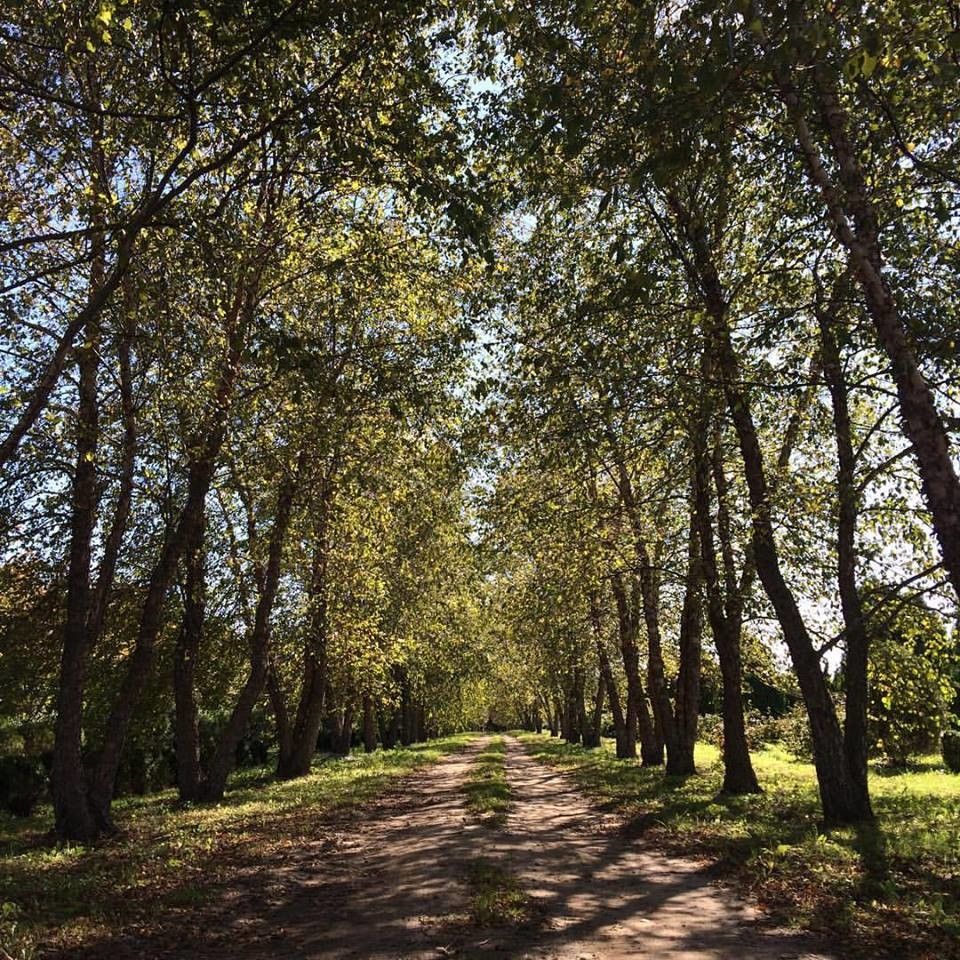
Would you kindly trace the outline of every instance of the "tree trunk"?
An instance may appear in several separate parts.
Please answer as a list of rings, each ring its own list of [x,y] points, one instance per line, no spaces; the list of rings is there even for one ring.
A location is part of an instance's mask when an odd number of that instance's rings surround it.
[[[247,728],[250,716],[266,685],[268,668],[271,627],[270,620],[278,589],[285,541],[291,518],[299,478],[305,462],[305,455],[301,453],[293,475],[284,477],[279,486],[262,587],[258,600],[251,643],[250,667],[248,675],[226,726],[222,731],[211,759],[203,792],[204,800],[222,800],[228,778],[235,765],[237,747]]]
[[[605,686],[614,726],[616,749],[616,756],[621,759],[629,757],[626,720],[603,635],[601,610],[596,592],[590,592],[590,614],[597,650],[600,674]]]
[[[414,742],[414,711],[411,699],[411,691],[407,677],[404,675],[401,688],[401,715],[402,719],[401,732],[401,741],[402,745],[407,746]]]
[[[723,792],[737,795],[759,793],[760,788],[752,763],[746,737],[742,691],[743,682],[740,643],[740,618],[733,607],[737,607],[736,582],[727,577],[727,605],[723,599],[711,517],[711,467],[706,447],[705,430],[696,430],[692,438],[694,452],[697,507],[695,513],[698,530],[701,562],[707,598],[707,611],[720,665],[722,684],[723,755],[724,769]],[[718,496],[721,511],[725,509],[723,479],[721,475],[716,478],[719,485]]]
[[[601,746],[601,734],[603,711],[604,692],[605,684],[603,674],[598,672],[597,687],[594,698],[592,714],[589,725],[585,724],[582,734],[583,747],[596,748]]]
[[[377,746],[377,733],[376,714],[372,696],[368,693],[364,693],[362,702],[363,708],[363,731],[364,749],[366,753],[371,753],[375,751]]]
[[[392,715],[384,745],[389,749],[395,748],[400,738],[401,728],[401,709],[395,708]]]
[[[239,370],[246,329],[254,313],[256,302],[254,285],[245,285],[241,275],[227,322],[228,344],[215,391],[214,415],[197,444],[202,452],[191,465],[186,500],[172,532],[167,536],[148,582],[133,650],[128,659],[126,672],[106,723],[96,764],[89,781],[88,796],[101,830],[113,830],[110,809],[116,776],[128,730],[153,666],[156,640],[163,626],[163,608],[178,563],[202,516],[203,508],[226,432],[227,419]]]
[[[195,671],[202,638],[205,614],[205,569],[204,546],[206,520],[202,516],[185,550],[186,575],[185,580],[183,621],[174,656],[173,682],[175,709],[175,724],[176,774],[178,791],[181,802],[199,799],[202,789],[202,775],[197,703],[195,693]]]
[[[648,752],[642,747],[643,765],[661,765],[664,761],[664,748],[668,755],[677,753],[676,731],[666,681],[659,622],[659,573],[653,569],[645,543],[638,541],[638,549],[640,564],[640,588],[648,641],[648,689],[654,720],[653,726],[656,743]]]
[[[352,697],[349,697],[341,715],[337,717],[336,730],[333,746],[334,753],[341,756],[346,756],[350,754],[352,745],[353,719],[354,707]],[[415,737],[415,729],[411,733],[411,738]]]
[[[848,767],[860,790],[867,795],[868,745],[867,717],[868,701],[868,666],[869,640],[857,581],[855,536],[859,507],[855,473],[856,467],[846,379],[835,334],[835,296],[826,310],[819,313],[823,370],[831,397],[838,459],[838,514],[837,525],[838,583],[846,638],[845,681],[846,689],[844,743]],[[842,282],[834,292],[839,292]]]
[[[77,452],[72,489],[70,546],[68,560],[67,602],[57,704],[52,775],[52,787],[56,832],[61,839],[85,843],[96,838],[99,827],[89,807],[82,757],[82,714],[86,667],[90,645],[88,624],[91,608],[91,542],[96,522],[98,500],[96,458],[99,430],[99,408],[97,392],[99,357],[99,330],[94,320],[87,327],[88,344],[78,351],[79,393],[77,424]],[[94,274],[102,271],[102,252],[94,258]]]
[[[582,667],[578,666],[574,673],[574,706],[575,727],[573,731],[573,742],[584,744],[590,735],[587,720],[585,701],[585,681]]]
[[[892,375],[896,386],[903,429],[911,444],[919,468],[923,492],[941,550],[944,565],[956,594],[960,598],[960,485],[951,454],[949,438],[931,390],[920,367],[914,345],[900,315],[898,303],[884,273],[877,212],[869,196],[866,177],[849,136],[849,122],[833,83],[821,65],[813,65],[815,96],[823,127],[829,140],[843,193],[832,182],[803,112],[799,93],[784,58],[771,55],[774,77],[793,126],[809,178],[824,204],[834,235],[848,252],[849,262],[859,280],[879,344],[890,360]],[[763,21],[749,11],[744,16],[751,23]],[[804,29],[804,24],[793,24],[793,29]]]
[[[817,653],[794,596],[782,574],[771,515],[771,506],[762,453],[748,398],[742,387],[739,365],[732,343],[721,284],[704,239],[675,201],[673,206],[690,241],[709,319],[709,338],[717,362],[723,389],[738,438],[752,512],[752,544],[758,574],[780,622],[810,719],[816,769],[825,819],[832,823],[847,823],[869,819],[872,815],[867,791],[852,775],[847,765],[841,730]]]
[[[100,298],[105,287],[106,253],[103,212],[97,208],[92,215],[91,254],[88,301],[80,322],[59,351],[60,358],[54,379],[34,410],[30,403],[0,450],[0,465],[12,458],[20,441],[43,407],[78,332],[85,331],[86,343],[76,351],[79,376],[76,425],[76,455],[71,492],[71,510],[66,609],[57,700],[51,784],[57,837],[83,843],[94,840],[102,827],[91,807],[82,754],[82,716],[87,662],[94,639],[90,629],[95,600],[91,585],[91,547],[100,499],[97,481],[97,457],[100,429],[98,386],[101,342],[99,315],[108,294]],[[102,140],[102,119],[92,121],[90,167],[91,181],[105,191],[107,176]],[[99,90],[92,68],[88,72],[93,95]]]
[[[639,714],[643,700],[643,692],[639,677],[639,657],[635,643],[636,620],[627,597],[622,575],[616,571],[610,576],[617,609],[620,646],[626,680],[627,693],[624,719],[625,727],[624,758],[634,759],[637,755],[636,744]]]
[[[698,540],[698,526],[695,501],[691,505],[688,536],[686,585],[681,613],[679,644],[679,660],[675,712],[675,745],[672,753],[668,744],[666,773],[673,775],[691,775],[696,773],[694,754],[697,732],[700,689],[702,610],[701,594],[702,576]]]
[[[290,779],[306,775],[310,769],[323,719],[324,697],[327,681],[327,649],[328,615],[327,576],[329,549],[329,523],[333,492],[331,477],[324,477],[321,484],[312,560],[310,588],[311,620],[304,656],[304,669],[300,700],[291,736],[290,749],[286,757],[280,755],[277,774],[280,779]]]
[[[267,682],[268,696],[274,716],[278,743],[278,758],[277,775],[278,779],[285,779],[283,772],[291,763],[293,748],[293,729],[287,709],[286,696],[275,664],[272,660],[268,665]]]

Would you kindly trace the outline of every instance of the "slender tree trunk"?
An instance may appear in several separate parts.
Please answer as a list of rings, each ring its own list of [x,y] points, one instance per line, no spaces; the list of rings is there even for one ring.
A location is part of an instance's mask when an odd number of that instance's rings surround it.
[[[675,725],[666,680],[659,623],[659,576],[652,566],[645,544],[638,543],[640,566],[640,586],[648,643],[648,689],[653,715],[656,746],[644,760],[645,765],[661,765],[664,761],[664,748],[668,756],[672,753],[675,757],[678,749]]]
[[[816,769],[825,819],[834,823],[846,823],[869,819],[872,815],[867,791],[852,775],[847,765],[842,733],[817,653],[794,596],[782,574],[772,521],[770,495],[765,473],[763,457],[748,398],[743,389],[738,360],[732,343],[721,284],[704,239],[678,204],[673,204],[691,244],[709,318],[709,336],[733,423],[738,437],[752,512],[752,543],[758,574],[779,620],[801,689],[810,719]]]
[[[643,692],[639,677],[639,657],[636,646],[635,637],[636,624],[627,596],[622,576],[618,571],[610,575],[617,609],[620,646],[626,680],[627,694],[626,699],[625,722],[626,734],[624,746],[624,758],[634,759],[637,755],[636,744],[639,714],[643,701]]]
[[[375,751],[377,746],[377,734],[376,713],[374,708],[373,699],[369,693],[363,694],[363,727],[364,749],[366,753],[371,753]]]
[[[72,489],[71,528],[68,564],[67,602],[57,704],[52,779],[56,832],[61,839],[88,842],[96,837],[99,827],[89,807],[82,756],[82,715],[86,668],[90,645],[88,626],[91,609],[91,542],[96,522],[98,502],[96,458],[99,432],[98,374],[99,358],[99,329],[93,319],[87,328],[87,344],[78,351],[79,393],[77,424],[77,450]],[[102,253],[95,256],[93,273],[102,272]]]
[[[560,733],[557,712],[549,701],[549,698],[545,698],[547,719],[550,737],[558,737]]]
[[[186,575],[185,579],[183,621],[174,656],[173,684],[174,688],[176,765],[178,793],[182,802],[198,799],[202,791],[202,775],[197,701],[195,693],[195,673],[203,632],[205,613],[205,569],[204,544],[206,521],[202,516],[185,550]]]
[[[315,531],[310,586],[311,622],[304,655],[304,672],[295,724],[291,736],[291,746],[288,756],[281,755],[278,765],[278,776],[284,780],[306,775],[309,771],[323,719],[324,695],[327,682],[327,649],[328,615],[327,576],[329,549],[329,521],[334,487],[328,476],[321,481],[319,496],[319,508]]]
[[[385,746],[389,749],[395,748],[400,738],[401,728],[401,709],[395,708],[392,714],[385,742]]]
[[[267,682],[268,696],[274,716],[278,743],[278,764],[277,775],[279,779],[285,779],[283,771],[287,769],[291,762],[293,747],[293,728],[287,708],[286,696],[275,663],[272,659],[268,665]]]
[[[573,742],[578,742],[585,745],[590,735],[587,720],[585,701],[585,681],[582,667],[578,666],[574,672],[573,693],[574,691],[573,712],[575,726],[573,732]]]
[[[597,686],[594,698],[592,712],[589,725],[585,723],[582,734],[583,747],[596,748],[601,745],[601,734],[605,683],[602,673],[598,672]]]
[[[255,285],[246,285],[241,278],[238,282],[233,306],[227,321],[228,346],[215,392],[214,416],[206,431],[206,437],[197,444],[202,452],[191,466],[186,501],[173,530],[164,542],[148,583],[133,650],[127,662],[126,673],[106,723],[98,756],[88,787],[88,795],[101,830],[113,830],[110,807],[126,735],[153,666],[156,640],[163,626],[163,608],[179,560],[202,518],[203,508],[226,432],[227,419],[239,370],[246,326],[252,317],[256,304]]]
[[[860,789],[867,796],[868,733],[867,729],[869,640],[857,581],[855,540],[858,511],[858,496],[856,488],[856,467],[846,379],[835,334],[835,303],[819,314],[823,370],[831,397],[838,458],[837,484],[839,505],[837,526],[838,582],[846,638],[845,684],[846,688],[844,742],[848,766]]]
[[[597,649],[600,675],[605,686],[614,726],[617,757],[622,759],[629,756],[626,720],[603,635],[601,610],[596,592],[590,594],[590,613]]]
[[[648,687],[653,715],[651,724],[646,704],[641,691],[637,713],[641,744],[641,759],[644,766],[662,765],[664,761],[664,750],[669,740],[675,746],[673,718],[666,685],[659,626],[659,575],[651,561],[629,473],[624,462],[620,460],[617,465],[619,493],[632,529],[639,567],[639,591],[648,642]],[[636,613],[630,612],[635,624],[638,620]]]
[[[100,297],[105,287],[106,253],[103,211],[97,210],[93,214],[88,304],[81,313],[82,320],[56,352],[60,359],[45,393],[43,376],[32,401],[28,403],[13,431],[0,447],[0,467],[13,456],[19,443],[46,402],[75,337],[83,329],[87,342],[76,351],[79,376],[76,427],[76,457],[72,485],[66,609],[58,689],[51,782],[56,834],[62,839],[86,843],[96,838],[101,827],[91,807],[82,753],[82,722],[87,662],[94,639],[90,631],[96,600],[91,587],[91,545],[96,524],[100,498],[97,481],[97,457],[100,430],[98,385],[101,343],[100,310],[109,293]],[[103,142],[102,120],[93,120],[90,166],[91,181],[103,192],[109,189]],[[92,66],[87,73],[92,99],[99,100],[99,86]]]
[[[342,713],[338,718],[337,727],[337,735],[334,740],[333,748],[335,753],[342,756],[350,755],[352,743],[353,723],[354,706],[352,697],[349,697]],[[411,723],[410,742],[414,742],[416,738],[415,720]]]
[[[698,526],[695,501],[691,506],[688,535],[686,583],[680,621],[679,654],[675,715],[675,745],[672,752],[668,744],[666,773],[673,775],[690,775],[696,773],[694,754],[697,732],[700,688],[702,614],[701,588],[702,580],[698,535]]]
[[[849,135],[849,120],[841,104],[834,85],[822,65],[813,65],[814,94],[823,127],[827,136],[842,193],[827,171],[803,110],[801,98],[786,61],[779,55],[773,55],[764,35],[763,40],[773,66],[773,75],[794,129],[808,175],[827,212],[833,233],[848,253],[850,263],[860,283],[879,344],[888,357],[896,387],[904,433],[910,441],[919,468],[923,492],[941,550],[943,561],[956,594],[960,598],[960,484],[951,454],[949,439],[930,387],[920,367],[915,346],[901,318],[897,300],[884,273],[878,215],[870,197],[865,175]],[[793,4],[793,29],[804,29],[801,6]],[[755,3],[743,14],[748,22],[763,24]]]
[[[402,745],[407,746],[413,743],[415,734],[414,729],[414,711],[413,707],[410,687],[408,678],[404,675],[401,688],[401,715],[402,719],[401,732],[401,741]]]
[[[208,770],[203,799],[220,801],[225,791],[227,780],[235,765],[237,747],[247,728],[250,716],[266,685],[269,661],[270,621],[278,589],[285,541],[291,518],[298,480],[303,468],[305,457],[301,455],[293,475],[285,477],[279,484],[262,590],[258,599],[251,643],[250,670],[227,724],[220,736]]]
[[[698,430],[692,438],[695,458],[697,507],[695,515],[698,528],[701,562],[707,599],[707,612],[719,659],[722,681],[723,756],[724,764],[723,792],[733,794],[749,794],[761,792],[753,767],[746,737],[742,691],[742,670],[739,617],[724,604],[711,519],[711,469],[704,431]],[[735,603],[736,599],[729,591],[737,589],[728,576],[728,603]],[[721,511],[725,509],[722,488],[718,493]],[[722,476],[717,480],[723,486]]]

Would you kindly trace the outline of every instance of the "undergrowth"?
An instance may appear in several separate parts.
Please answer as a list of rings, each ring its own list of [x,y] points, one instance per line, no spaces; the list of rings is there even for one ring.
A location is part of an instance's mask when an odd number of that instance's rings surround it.
[[[258,864],[296,844],[317,841],[319,816],[331,818],[364,804],[386,790],[394,779],[466,746],[473,736],[461,735],[417,745],[336,759],[317,761],[309,776],[284,782],[274,780],[268,767],[238,772],[222,803],[179,806],[174,790],[117,800],[114,807],[120,835],[93,847],[57,846],[50,838],[52,815],[48,806],[26,821],[0,815],[0,957],[31,960],[42,947],[66,951],[129,932],[148,937],[157,933],[160,924],[206,905],[246,873],[255,877]]]

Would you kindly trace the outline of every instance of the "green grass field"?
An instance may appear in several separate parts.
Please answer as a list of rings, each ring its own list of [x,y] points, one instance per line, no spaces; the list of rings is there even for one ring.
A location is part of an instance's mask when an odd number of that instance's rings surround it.
[[[272,781],[268,768],[239,772],[223,803],[178,807],[174,790],[120,800],[114,805],[120,836],[93,848],[54,846],[50,839],[51,809],[41,807],[35,816],[24,821],[0,815],[0,949],[15,960],[30,960],[42,942],[64,948],[125,930],[149,933],[157,918],[203,905],[251,866],[297,842],[316,839],[317,818],[348,811],[384,792],[394,779],[466,746],[473,735],[460,735],[418,745],[317,763],[310,776],[287,782]]]
[[[722,776],[719,752],[713,745],[697,745],[698,777],[665,779],[661,770],[641,768],[637,763],[617,761],[610,742],[594,752],[541,735],[519,734],[527,750],[538,759],[568,771],[588,794],[626,818],[628,832],[674,852],[714,860],[720,875],[734,878],[760,900],[775,922],[806,927],[840,939],[852,956],[889,956],[919,960],[960,956],[960,776],[947,772],[935,756],[924,758],[906,773],[873,769],[870,786],[877,818],[876,826],[825,831],[821,827],[813,766],[796,760],[779,746],[769,746],[754,753],[754,764],[765,792],[757,797],[718,797]]]

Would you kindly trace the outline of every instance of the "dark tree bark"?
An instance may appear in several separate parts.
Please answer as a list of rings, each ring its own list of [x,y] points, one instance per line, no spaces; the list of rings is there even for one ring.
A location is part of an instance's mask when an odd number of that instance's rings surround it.
[[[272,658],[268,664],[267,681],[268,696],[274,717],[277,735],[278,747],[278,766],[277,775],[279,779],[283,779],[281,771],[291,754],[293,747],[293,728],[287,708],[287,698],[275,663]]]
[[[868,748],[867,716],[868,706],[868,669],[869,639],[857,581],[855,536],[859,509],[859,499],[856,484],[856,464],[853,443],[847,384],[836,335],[837,296],[842,287],[842,279],[837,285],[830,303],[818,312],[823,372],[831,397],[838,461],[837,574],[846,641],[844,745],[849,769],[863,793],[867,794]]]
[[[637,755],[636,743],[640,708],[643,701],[643,692],[639,676],[639,657],[635,642],[636,618],[627,597],[626,590],[622,575],[616,571],[610,576],[617,612],[620,647],[626,680],[627,694],[626,698],[624,758],[635,759]]]
[[[582,666],[578,666],[574,672],[573,694],[574,698],[573,706],[576,726],[573,732],[575,742],[584,743],[590,737],[588,725],[585,701],[585,680]]]
[[[666,773],[673,775],[691,775],[696,773],[694,754],[698,723],[700,690],[702,615],[702,572],[699,547],[697,513],[695,502],[692,506],[688,534],[686,582],[683,605],[681,612],[679,642],[679,662],[674,714],[675,744],[672,752],[668,743]]]
[[[212,419],[192,446],[200,452],[191,465],[185,503],[172,530],[165,540],[148,582],[133,650],[127,662],[126,672],[106,723],[96,763],[89,782],[88,793],[100,830],[113,830],[110,807],[124,743],[129,727],[154,663],[156,641],[163,625],[163,607],[179,561],[202,519],[204,506],[220,451],[226,434],[227,420],[239,371],[246,330],[255,310],[257,282],[246,283],[242,269],[231,310],[227,318],[227,348],[216,386]]]
[[[394,748],[400,740],[401,726],[401,710],[398,708],[393,712],[388,730],[386,741],[387,748]]]
[[[336,721],[333,748],[334,753],[341,756],[346,756],[350,754],[352,745],[353,723],[354,706],[352,697],[348,697],[347,702]],[[410,742],[415,742],[417,734],[415,720],[411,723]]]
[[[251,642],[250,669],[227,724],[221,733],[209,765],[202,797],[207,800],[218,800],[222,798],[228,778],[235,764],[237,747],[248,725],[250,716],[266,685],[269,661],[270,621],[278,589],[285,541],[291,518],[299,477],[304,465],[305,455],[301,456],[293,474],[283,478],[278,489],[262,589],[258,599]]]
[[[206,524],[203,514],[185,549],[185,575],[183,622],[174,655],[173,683],[175,707],[175,735],[177,787],[181,801],[197,800],[201,797],[203,776],[201,766],[198,709],[195,692],[195,675],[204,627],[206,594],[204,544]]]
[[[295,722],[290,735],[289,750],[280,752],[277,774],[282,780],[306,775],[309,771],[323,719],[324,697],[327,681],[327,641],[328,619],[327,576],[329,549],[329,522],[334,488],[329,477],[324,477],[320,484],[317,523],[315,529],[310,588],[311,620],[304,656],[304,667],[300,698]]]
[[[702,291],[708,319],[707,334],[739,443],[752,513],[752,545],[757,571],[783,631],[810,720],[816,770],[825,820],[832,823],[849,823],[872,818],[868,793],[848,767],[841,729],[822,669],[819,655],[808,632],[796,600],[782,573],[773,527],[771,501],[762,451],[729,329],[723,289],[702,230],[674,197],[670,202],[692,251],[691,278]]]
[[[556,711],[549,701],[545,696],[545,707],[550,737],[558,737],[560,733],[558,716]]]
[[[130,509],[136,445],[130,352],[134,326],[129,302],[118,346],[123,435],[118,498],[111,525],[107,531],[96,586],[91,587],[91,545],[100,503],[96,463],[100,435],[99,380],[101,340],[100,312],[122,276],[124,267],[107,278],[104,212],[97,209],[92,217],[91,256],[88,303],[63,342],[14,428],[0,449],[0,466],[13,456],[19,443],[42,409],[79,330],[85,330],[86,343],[76,351],[79,376],[76,433],[77,452],[71,492],[71,517],[66,610],[58,687],[51,782],[56,834],[60,839],[84,843],[94,840],[102,828],[91,801],[82,748],[83,707],[87,660],[103,629],[107,599],[112,588],[118,556]],[[91,180],[105,193],[109,179],[108,162],[103,147],[102,117],[92,121],[90,167]],[[92,101],[99,101],[99,79],[91,65],[86,74]]]
[[[641,701],[638,714],[641,736],[641,758],[644,766],[663,766],[665,750],[668,757],[672,754],[679,763],[680,745],[666,678],[663,658],[659,614],[660,575],[657,563],[652,557],[644,535],[641,516],[636,501],[629,472],[622,460],[618,465],[618,483],[620,494],[632,529],[639,568],[638,583],[648,644],[647,674],[648,690],[653,715],[652,723],[645,719],[647,710],[645,701]],[[652,732],[644,735],[644,727],[649,727]]]
[[[363,727],[364,749],[366,753],[371,753],[375,751],[377,746],[377,733],[376,712],[371,694],[365,693],[362,700],[363,710]]]
[[[707,603],[707,612],[719,659],[722,679],[722,703],[724,771],[723,792],[733,794],[760,793],[760,787],[753,768],[746,737],[742,691],[743,684],[740,639],[742,613],[740,603],[741,597],[733,570],[727,565],[727,596],[724,600],[711,519],[711,464],[704,430],[697,430],[692,437],[694,454],[697,508],[695,512]],[[718,525],[727,525],[723,531],[728,534],[729,529],[726,519],[725,486],[721,459],[716,477],[720,515]]]
[[[91,643],[88,627],[91,610],[91,543],[97,515],[98,501],[96,458],[99,434],[98,370],[99,366],[100,331],[96,320],[91,319],[86,328],[87,344],[78,351],[79,389],[76,432],[77,449],[72,488],[70,545],[68,559],[67,600],[57,704],[52,781],[56,833],[62,839],[88,843],[96,837],[99,827],[89,806],[82,756],[82,716],[86,666]],[[91,286],[96,287],[103,268],[102,251],[94,257]]]
[[[415,739],[415,717],[410,686],[408,678],[404,671],[401,686],[401,733],[400,737],[402,745],[407,746],[413,743]]]
[[[605,683],[602,672],[598,672],[596,691],[594,697],[592,713],[589,724],[584,726],[582,737],[583,747],[594,748],[600,747]]]
[[[640,592],[642,599],[644,621],[647,629],[648,651],[647,674],[648,692],[653,714],[656,747],[649,757],[644,757],[644,765],[663,765],[664,753],[677,755],[677,744],[676,733],[666,680],[659,620],[659,572],[654,568],[645,544],[638,540],[638,557],[640,564]]]
[[[605,686],[614,726],[617,757],[623,759],[629,756],[628,734],[626,721],[619,693],[608,654],[602,627],[602,615],[597,594],[594,590],[590,595],[590,613],[597,649],[600,675]]]

